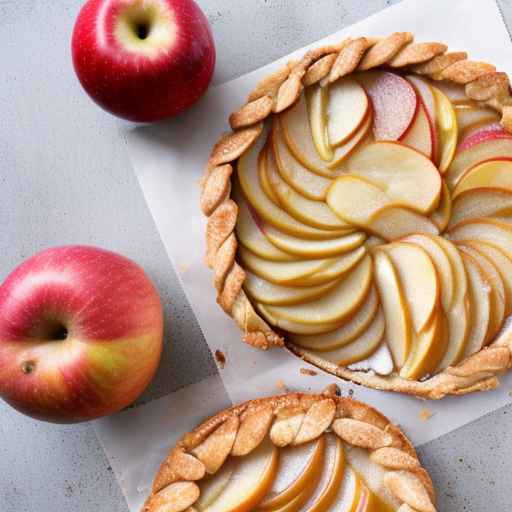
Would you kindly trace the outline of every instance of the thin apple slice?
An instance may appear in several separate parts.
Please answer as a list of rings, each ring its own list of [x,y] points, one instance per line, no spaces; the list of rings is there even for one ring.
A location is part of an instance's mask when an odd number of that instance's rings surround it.
[[[436,87],[442,91],[454,105],[463,105],[468,104],[470,100],[468,98],[465,92],[464,86],[445,80],[437,80],[435,81],[430,81],[431,85]]]
[[[490,302],[490,316],[488,329],[486,337],[486,342],[491,341],[501,328],[504,319],[505,311],[505,290],[503,281],[498,271],[492,262],[477,249],[469,245],[459,243],[458,248],[466,254],[469,254],[477,263],[483,274],[485,280],[490,288],[490,292],[489,296]]]
[[[286,262],[276,262],[263,259],[243,247],[239,247],[239,254],[241,261],[245,267],[262,278],[276,284],[286,285],[299,279],[314,273],[334,262],[334,259],[322,259],[306,260]]]
[[[318,83],[306,89],[305,93],[310,125],[311,133],[316,150],[319,156],[325,161],[330,161],[333,157],[333,151],[330,144],[327,130],[328,126],[327,113],[329,98],[329,89],[323,87]]]
[[[373,277],[371,257],[365,256],[352,271],[347,273],[333,290],[316,301],[293,306],[267,306],[267,310],[274,316],[287,319],[298,323],[313,324],[332,323],[346,319],[360,306],[369,293]]]
[[[397,273],[411,317],[413,327],[417,334],[421,332],[429,322],[434,314],[439,301],[440,290],[437,272],[431,259],[426,251],[418,245],[405,242],[396,242],[384,246],[384,250],[390,258]]]
[[[339,366],[346,366],[363,360],[373,354],[381,343],[383,338],[386,324],[382,310],[379,308],[376,315],[366,330],[357,338],[345,346],[329,351],[318,352],[314,350],[311,350],[312,353],[316,353],[316,355]]]
[[[271,444],[270,439],[266,439],[259,447],[239,461],[227,485],[217,498],[203,511],[208,512],[251,512],[262,501],[269,491],[278,472],[279,460],[279,449]]]
[[[454,226],[465,220],[486,217],[498,217],[507,216],[512,214],[512,190],[505,190],[497,188],[473,188],[460,193],[456,198],[453,205],[452,216],[450,220],[450,226]]]
[[[340,512],[356,512],[361,497],[362,485],[362,481],[350,467],[347,467],[345,471],[343,480],[340,487],[340,491],[336,503],[336,510]]]
[[[469,125],[459,136],[459,148],[468,147],[471,142],[482,138],[482,137],[486,138],[491,134],[496,137],[505,136],[508,134],[501,124],[499,120],[497,120],[486,118],[481,121]]]
[[[372,249],[381,245],[383,245],[387,242],[385,240],[377,236],[371,235],[366,240],[364,244],[367,249]]]
[[[336,281],[317,286],[307,287],[289,287],[272,283],[246,270],[246,277],[244,283],[244,289],[251,298],[260,303],[274,305],[290,305],[308,302],[316,299],[322,296],[330,290],[336,285]]]
[[[269,179],[267,170],[268,166],[268,160],[267,156],[268,150],[268,143],[260,152],[258,159],[258,174],[261,188],[267,196],[273,203],[279,207],[282,207],[279,198],[276,193]]]
[[[307,240],[289,235],[280,231],[268,224],[262,224],[262,229],[265,235],[275,246],[289,253],[306,258],[318,258],[335,256],[356,249],[362,245],[366,237],[363,232],[360,231],[348,234],[332,240]]]
[[[499,121],[499,116],[493,109],[489,108],[476,106],[467,104],[463,105],[455,105],[455,111],[460,132],[463,133],[470,127],[475,124],[492,123]]]
[[[493,262],[502,279],[504,287],[506,301],[505,311],[505,315],[509,316],[512,310],[512,259],[501,250],[487,243],[475,241],[467,241],[463,243],[474,248]]]
[[[468,170],[461,178],[454,190],[452,195],[454,199],[461,193],[467,190],[478,188],[499,188],[508,190],[512,192],[512,159],[498,159],[496,160],[491,160],[480,163]]]
[[[418,151],[428,158],[432,160],[434,151],[434,142],[432,136],[431,126],[425,108],[421,102],[418,106],[418,111],[413,122],[400,141],[401,143]]]
[[[443,232],[449,224],[451,218],[452,212],[452,201],[450,193],[448,187],[443,180],[442,187],[441,197],[439,205],[436,210],[434,210],[430,216],[430,220],[437,226],[439,232]]]
[[[434,266],[439,279],[440,299],[444,310],[448,312],[453,302],[455,285],[454,272],[450,261],[446,253],[438,241],[440,237],[421,234],[416,234],[407,237],[402,241],[415,244],[427,252]]]
[[[407,208],[402,207],[388,206],[383,208],[372,217],[366,228],[376,235],[388,241],[392,241],[407,236],[411,234],[420,233],[435,235],[439,234],[439,230],[435,224],[428,218],[421,215]]]
[[[300,194],[283,180],[278,172],[272,151],[266,152],[267,160],[266,172],[271,186],[277,197],[283,209],[295,218],[304,223],[320,229],[342,231],[340,230],[350,231],[354,228],[338,217],[323,201],[312,200],[305,197]]]
[[[367,95],[359,83],[351,77],[345,77],[333,83],[329,88],[327,112],[328,118],[327,128],[328,140],[331,146],[339,146],[355,133],[365,118],[369,108],[369,103]]]
[[[296,261],[297,257],[282,251],[269,242],[263,233],[260,227],[262,221],[258,218],[256,213],[251,210],[241,191],[240,192],[239,187],[235,182],[232,193],[232,196],[239,208],[236,229],[238,241],[245,247],[262,258],[272,261]]]
[[[398,143],[390,142],[376,142],[367,145],[352,155],[343,165],[343,170],[351,174],[366,178],[382,188],[393,200],[409,206],[420,212],[429,212],[436,208],[440,199],[441,187],[441,179],[438,171],[431,161],[419,152]]]
[[[413,335],[412,347],[410,354],[400,372],[401,377],[407,379],[418,380],[427,375],[432,374],[442,359],[446,352],[448,340],[448,333],[447,322],[443,311],[439,307],[434,314],[429,324],[420,332]]]
[[[409,354],[411,342],[411,320],[402,288],[397,273],[389,256],[384,252],[380,250],[375,252],[374,256],[374,268],[376,283],[384,313],[386,323],[385,332],[385,337],[393,357],[396,366],[400,368],[404,363]]]
[[[512,138],[508,137],[504,138],[493,138],[493,133],[489,132],[487,136],[479,138],[479,142],[457,152],[452,162],[445,175],[445,179],[450,189],[453,190],[463,175],[472,167],[484,161],[489,160],[512,158]]]
[[[432,87],[435,100],[438,138],[439,144],[438,167],[440,172],[444,174],[449,167],[454,157],[457,145],[458,135],[458,129],[457,118],[452,104],[447,96],[439,88]]]
[[[377,313],[379,302],[376,290],[373,286],[367,298],[361,307],[347,323],[332,331],[323,334],[307,335],[301,335],[293,334],[289,337],[292,342],[303,348],[310,349],[320,352],[330,351],[344,346],[350,343],[361,335],[368,327]]]
[[[394,141],[399,140],[410,126],[415,116],[418,102],[415,90],[407,80],[393,73],[385,71],[371,71],[355,75],[357,79],[371,99],[374,111],[374,122],[373,131],[376,140],[389,140]]]
[[[205,476],[200,483],[200,497],[194,505],[198,510],[204,510],[216,500],[217,500],[227,486],[240,459],[229,458],[215,474]]]
[[[304,93],[303,93],[295,104],[280,115],[281,126],[284,138],[288,147],[293,155],[306,167],[312,171],[322,176],[329,178],[333,177],[333,171],[328,168],[325,161],[320,157],[313,141],[313,135],[310,125],[307,104]]]
[[[339,174],[338,168],[342,165],[344,160],[355,151],[356,151],[371,141],[372,139],[370,131],[372,124],[373,117],[372,108],[370,107],[365,118],[355,133],[350,136],[345,142],[335,148],[333,160],[328,165],[329,168],[333,170],[335,174]]]
[[[271,137],[271,143],[278,171],[283,180],[291,187],[304,196],[310,199],[319,201],[325,199],[328,189],[333,180],[314,173],[308,169],[293,156],[285,142],[282,133],[281,124],[276,117],[273,127]]]
[[[295,236],[311,239],[325,239],[334,238],[340,234],[339,232],[318,229],[304,224],[291,216],[285,211],[272,202],[267,196],[261,187],[258,172],[258,155],[264,144],[264,138],[260,135],[260,139],[247,151],[240,157],[237,167],[237,175],[242,190],[247,200],[258,214],[266,221],[281,230]]]
[[[458,151],[461,152],[485,141],[490,140],[497,140],[502,139],[511,140],[512,136],[509,132],[501,127],[496,130],[477,130],[463,138],[460,142],[458,147]]]
[[[258,508],[258,510],[265,510],[272,511],[277,510],[289,503],[299,495],[313,482],[318,482],[323,468],[326,463],[325,459],[326,445],[326,437],[322,436],[313,442],[298,446],[290,446],[282,449],[280,455],[279,471],[271,489],[268,494]]]
[[[469,289],[470,293],[471,314],[472,322],[470,331],[464,352],[463,357],[467,357],[481,350],[486,340],[490,321],[490,286],[485,280],[483,273],[477,262],[469,255],[462,252],[461,256],[463,260],[468,278]]]

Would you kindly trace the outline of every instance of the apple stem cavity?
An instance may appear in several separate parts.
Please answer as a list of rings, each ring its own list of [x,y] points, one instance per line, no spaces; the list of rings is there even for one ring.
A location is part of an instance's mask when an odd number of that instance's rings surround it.
[[[36,366],[34,361],[24,361],[21,365],[21,371],[25,374],[31,374],[35,370],[35,366]]]
[[[137,37],[141,40],[143,40],[147,38],[150,30],[148,24],[139,22],[138,24],[137,22],[135,29]]]

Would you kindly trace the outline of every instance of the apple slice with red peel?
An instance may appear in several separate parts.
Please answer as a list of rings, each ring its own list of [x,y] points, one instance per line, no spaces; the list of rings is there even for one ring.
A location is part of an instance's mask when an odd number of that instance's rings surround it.
[[[204,508],[204,512],[224,512],[228,510],[232,512],[251,512],[262,501],[269,491],[278,472],[279,460],[279,449],[273,445],[268,438],[257,448],[248,455],[240,459],[234,470],[228,483],[218,497],[208,506]]]
[[[465,136],[469,128],[475,125],[488,124],[499,122],[499,117],[497,113],[490,108],[480,107],[467,104],[465,105],[456,105],[454,106],[460,133],[464,133]]]
[[[338,237],[341,232],[317,229],[300,222],[270,200],[261,187],[258,172],[258,159],[260,151],[265,143],[264,137],[260,135],[260,139],[243,154],[238,161],[237,170],[238,181],[245,197],[260,217],[277,228],[285,232],[295,236],[311,239],[328,239]]]
[[[258,505],[258,510],[275,511],[291,502],[313,483],[314,485],[319,479],[325,464],[326,440],[325,435],[313,442],[298,446],[290,446],[282,449],[280,455],[279,472],[268,494],[262,502]]]
[[[265,236],[261,229],[262,222],[254,211],[250,207],[239,189],[239,185],[235,183],[233,187],[232,194],[233,198],[238,206],[238,215],[236,227],[236,232],[238,240],[243,246],[262,258],[272,261],[296,261],[297,257],[283,251],[274,246]]]
[[[418,106],[418,111],[416,116],[410,127],[404,135],[402,139],[400,139],[401,143],[418,151],[428,158],[432,160],[434,153],[434,144],[431,127],[425,108],[421,102]]]
[[[473,188],[460,193],[454,201],[451,220],[450,227],[454,226],[465,220],[487,217],[500,217],[512,215],[512,191],[495,188]]]
[[[460,180],[463,175],[471,168],[478,164],[487,160],[491,160],[512,158],[512,137],[498,137],[497,139],[491,131],[476,140],[469,141],[470,145],[457,152],[450,166],[445,174],[445,179],[450,189],[453,190]]]
[[[367,115],[370,106],[366,92],[357,81],[350,77],[345,77],[331,84],[328,90],[327,117],[328,118],[327,127],[328,141],[331,146],[336,147],[347,141],[358,129]]]
[[[365,239],[365,234],[360,231],[352,233],[329,240],[308,240],[291,236],[278,230],[269,224],[262,223],[261,228],[264,234],[273,245],[286,252],[304,258],[320,258],[336,256],[356,249],[362,245]]]
[[[310,124],[307,104],[304,92],[292,107],[280,114],[280,118],[283,136],[290,151],[303,165],[312,171],[322,176],[329,178],[333,178],[333,171],[327,167],[326,161],[323,160],[319,154],[315,145]]]
[[[382,188],[393,201],[406,205],[420,212],[429,212],[436,208],[440,199],[441,187],[441,179],[437,169],[430,160],[419,152],[395,142],[376,142],[367,145],[352,155],[343,166],[343,170],[351,174],[365,178]]]
[[[484,133],[491,132],[494,134],[503,134],[504,130],[503,127],[499,121],[494,121],[491,119],[486,120],[469,125],[459,136],[459,145],[463,145],[466,146],[466,139],[471,140],[478,134],[482,134]]]
[[[335,281],[318,286],[306,287],[289,287],[275,284],[265,280],[254,274],[246,270],[246,277],[244,283],[244,289],[251,298],[260,303],[274,305],[289,305],[298,304],[314,300],[322,296],[332,289],[338,283]]]
[[[332,331],[323,334],[309,335],[299,335],[295,334],[288,337],[292,342],[303,348],[310,349],[320,352],[332,350],[342,347],[350,343],[361,335],[368,327],[377,314],[379,302],[376,290],[373,286],[367,298],[361,307],[347,323]]]
[[[481,350],[486,340],[490,321],[490,288],[484,277],[482,269],[474,259],[468,254],[461,252],[461,256],[463,260],[468,278],[469,292],[471,307],[471,327],[464,352],[463,357],[467,357]]]
[[[328,189],[333,180],[314,173],[308,169],[293,156],[285,142],[283,137],[279,119],[276,119],[273,126],[271,137],[271,143],[278,172],[283,180],[291,187],[304,196],[310,199],[319,201],[325,199]]]
[[[490,315],[488,331],[486,337],[486,342],[491,341],[501,328],[504,319],[505,309],[505,290],[502,278],[493,263],[477,249],[469,245],[463,243],[458,245],[459,250],[469,255],[475,260],[482,272],[485,280],[490,288],[490,292],[489,296],[490,302]]]
[[[448,187],[443,180],[442,187],[441,197],[439,205],[436,210],[434,210],[430,216],[430,220],[437,226],[439,232],[443,232],[449,224],[451,218],[452,212],[452,201],[450,193]]]
[[[322,87],[318,83],[306,89],[305,93],[311,133],[316,150],[321,159],[328,162],[333,158],[334,154],[330,144],[327,130],[328,126],[328,120],[327,111],[329,99],[329,89]]]
[[[376,140],[384,140],[397,141],[403,136],[413,121],[416,113],[418,102],[416,92],[408,81],[396,74],[385,71],[372,71],[357,74],[356,78],[369,96],[372,102],[374,113],[374,119],[373,132]]]
[[[310,351],[316,355],[339,366],[347,366],[365,359],[375,352],[382,341],[386,325],[382,309],[379,308],[377,313],[366,330],[357,338],[348,344],[339,348],[328,351],[317,352],[314,350]]]
[[[476,145],[488,140],[507,139],[512,139],[512,135],[507,131],[501,128],[496,130],[493,129],[489,130],[477,130],[471,134],[465,137],[460,143],[458,147],[458,151],[461,152]]]
[[[444,174],[450,165],[454,157],[457,146],[458,134],[458,129],[457,118],[453,106],[449,99],[442,91],[435,87],[431,87],[434,96],[436,109],[436,125],[438,136],[439,149],[438,152],[438,167],[440,172]]]
[[[350,272],[346,273],[335,288],[318,300],[304,304],[292,306],[267,306],[266,308],[271,315],[299,323],[312,324],[333,323],[347,319],[358,309],[368,295],[372,283],[373,271],[370,256],[365,256]]]
[[[393,357],[396,366],[400,368],[404,363],[409,354],[411,343],[411,321],[405,297],[395,268],[391,260],[387,254],[381,250],[377,250],[374,255],[374,266],[375,278],[380,299],[383,309],[386,323],[385,332],[385,337]]]
[[[483,162],[469,169],[460,179],[452,194],[454,199],[461,193],[468,190],[478,188],[491,188],[504,189],[512,191],[512,159],[497,159]]]

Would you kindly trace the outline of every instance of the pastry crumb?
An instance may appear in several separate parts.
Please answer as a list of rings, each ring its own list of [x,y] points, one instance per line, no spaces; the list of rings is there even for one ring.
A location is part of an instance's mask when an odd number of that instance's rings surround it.
[[[278,379],[276,382],[276,386],[279,390],[283,392],[287,392],[288,390],[287,386],[286,385],[282,379]]]
[[[224,353],[220,350],[217,349],[215,352],[215,358],[217,362],[220,369],[224,369],[226,364],[226,357]]]
[[[178,269],[180,273],[185,273],[189,270],[190,266],[189,264],[183,264],[179,265]]]
[[[426,408],[422,408],[420,411],[419,415],[421,420],[424,421],[428,421],[434,414],[433,412]]]
[[[330,384],[323,389],[322,394],[330,396],[341,396],[341,390],[338,385],[334,384]]]
[[[299,370],[302,375],[315,376],[318,374],[317,372],[311,369],[307,368],[300,368],[300,370]]]

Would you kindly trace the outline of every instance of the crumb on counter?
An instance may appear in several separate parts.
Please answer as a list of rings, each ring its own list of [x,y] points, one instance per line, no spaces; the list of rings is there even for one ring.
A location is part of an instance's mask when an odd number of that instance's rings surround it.
[[[419,416],[422,421],[428,421],[434,414],[433,412],[426,408],[422,408],[420,411]]]
[[[327,386],[323,389],[322,394],[330,396],[341,396],[341,390],[337,384],[332,383]]]
[[[190,266],[189,264],[180,264],[178,268],[179,272],[181,273],[185,273],[189,270]]]
[[[224,369],[226,364],[226,357],[224,353],[220,350],[218,348],[215,352],[215,358],[217,362],[220,369]]]
[[[311,369],[307,368],[302,368],[301,366],[300,370],[299,370],[302,375],[315,376],[319,374],[315,371]]]
[[[289,390],[282,379],[278,379],[276,382],[276,387],[282,392],[286,392]]]

